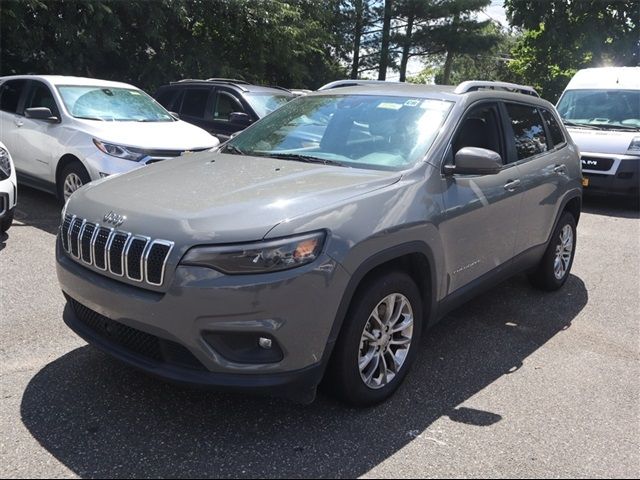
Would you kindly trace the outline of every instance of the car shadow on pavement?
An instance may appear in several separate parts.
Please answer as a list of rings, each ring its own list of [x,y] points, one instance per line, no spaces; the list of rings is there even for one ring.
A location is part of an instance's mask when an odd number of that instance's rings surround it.
[[[56,197],[53,195],[28,187],[20,185],[18,195],[18,201],[13,228],[18,228],[23,225],[30,226],[51,234],[56,234],[60,223],[61,207]]]
[[[640,218],[640,199],[609,196],[601,196],[585,195],[583,199],[582,211],[585,213],[614,217],[634,219],[635,218]]]
[[[536,292],[521,275],[456,310],[426,335],[416,365],[396,395],[385,404],[367,410],[350,409],[322,394],[311,406],[296,405],[283,400],[198,391],[168,385],[134,371],[90,347],[81,347],[48,364],[30,380],[21,402],[21,420],[36,440],[51,454],[80,477],[354,477],[363,475],[421,435],[438,436],[427,428],[441,417],[482,428],[504,421],[518,421],[503,417],[503,412],[478,410],[460,405],[504,375],[511,375],[528,366],[524,361],[540,347],[567,328],[588,302],[587,288],[579,277],[571,276],[562,291],[551,293]],[[414,460],[428,465],[429,457]]]

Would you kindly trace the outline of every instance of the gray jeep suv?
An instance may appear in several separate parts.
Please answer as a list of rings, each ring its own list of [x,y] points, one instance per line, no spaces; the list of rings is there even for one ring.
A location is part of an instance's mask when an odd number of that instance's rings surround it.
[[[276,393],[304,402],[312,401],[320,382],[349,403],[362,406],[383,401],[398,388],[415,359],[421,333],[462,301],[517,273],[528,272],[534,285],[550,291],[562,287],[569,275],[575,250],[582,191],[579,155],[552,105],[524,86],[470,81],[455,87],[349,82],[339,82],[323,90],[294,100],[261,120],[213,152],[198,153],[88,185],[73,195],[65,207],[57,245],[57,273],[67,301],[64,322],[88,342],[144,372],[175,382],[223,389]]]

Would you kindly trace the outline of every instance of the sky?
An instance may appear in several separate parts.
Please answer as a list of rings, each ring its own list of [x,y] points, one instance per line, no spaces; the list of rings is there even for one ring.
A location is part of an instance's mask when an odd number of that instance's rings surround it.
[[[478,19],[482,21],[490,19],[496,21],[507,28],[508,24],[504,7],[504,0],[492,0],[490,5],[482,12],[478,14]],[[422,62],[419,58],[413,58],[409,60],[407,67],[407,77],[415,76],[423,70],[424,66]],[[389,70],[387,74],[387,81],[397,81],[399,78],[399,73]]]

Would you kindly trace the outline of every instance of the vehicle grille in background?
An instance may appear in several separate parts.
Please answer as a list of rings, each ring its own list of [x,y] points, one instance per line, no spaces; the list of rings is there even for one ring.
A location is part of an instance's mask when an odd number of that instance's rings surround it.
[[[70,215],[66,215],[61,227],[61,240],[63,249],[74,258],[101,271],[108,271],[114,275],[138,282],[145,282],[150,285],[161,286],[164,282],[167,259],[173,247],[173,243],[165,240],[153,240],[147,237],[135,235],[101,226]]]
[[[112,320],[67,297],[78,319],[96,335],[133,353],[155,362],[171,364],[197,370],[206,370],[200,361],[187,349],[178,343],[160,338],[153,335],[133,328]]]
[[[604,171],[609,171],[614,163],[614,159],[612,158],[590,157],[588,156],[582,156],[581,159],[582,164],[582,168],[587,170]]]

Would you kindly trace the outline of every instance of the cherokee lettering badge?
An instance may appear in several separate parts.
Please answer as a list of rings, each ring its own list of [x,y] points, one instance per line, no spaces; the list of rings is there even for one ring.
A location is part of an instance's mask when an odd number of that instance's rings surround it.
[[[116,228],[120,226],[125,222],[127,217],[119,214],[114,213],[116,212],[111,211],[103,217],[104,222],[112,225],[116,227]]]

